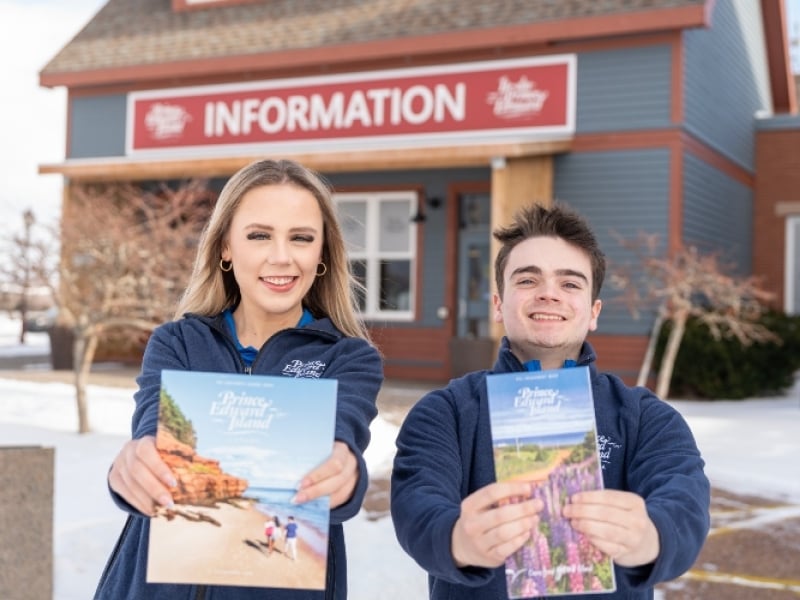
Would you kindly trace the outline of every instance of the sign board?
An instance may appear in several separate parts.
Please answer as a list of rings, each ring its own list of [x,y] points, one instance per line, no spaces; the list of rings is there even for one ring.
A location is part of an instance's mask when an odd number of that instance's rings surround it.
[[[576,58],[573,54],[548,56],[266,81],[132,92],[128,95],[126,147],[127,155],[207,153],[219,154],[268,149],[303,151],[413,147],[566,139],[574,133]]]

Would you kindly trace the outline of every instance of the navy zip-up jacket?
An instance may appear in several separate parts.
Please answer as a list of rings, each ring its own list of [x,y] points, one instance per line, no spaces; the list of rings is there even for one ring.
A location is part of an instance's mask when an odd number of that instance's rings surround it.
[[[429,393],[412,408],[399,432],[391,484],[391,514],[400,546],[428,573],[431,600],[507,600],[504,566],[493,569],[476,567],[458,568],[454,563],[450,548],[452,532],[464,497],[496,480],[486,386],[486,374],[525,371],[504,338],[493,371],[479,371],[451,381],[446,388]],[[596,413],[597,433],[605,488],[635,492],[645,499],[647,510],[660,535],[660,554],[653,564],[636,568],[615,567],[617,591],[613,593],[558,596],[583,600],[652,599],[654,584],[677,577],[690,568],[702,548],[709,526],[710,484],[703,470],[704,464],[688,426],[680,414],[645,388],[630,388],[613,375],[596,372],[594,350],[585,342],[577,366],[589,365]]]
[[[303,327],[283,330],[272,336],[259,351],[250,368],[243,362],[222,316],[212,318],[189,315],[182,319],[164,324],[155,329],[145,349],[132,421],[132,438],[137,439],[156,433],[162,369],[280,375],[291,377],[323,377],[337,380],[337,398],[335,439],[346,443],[357,459],[360,477],[352,497],[347,503],[332,510],[330,520],[326,591],[220,586],[203,586],[146,583],[147,551],[150,519],[135,509],[112,491],[113,500],[130,515],[103,573],[95,595],[95,600],[345,600],[347,596],[345,545],[342,523],[359,512],[367,488],[368,476],[363,454],[370,440],[369,424],[377,414],[376,399],[383,380],[382,360],[377,350],[362,338],[343,336],[327,318],[315,320]]]

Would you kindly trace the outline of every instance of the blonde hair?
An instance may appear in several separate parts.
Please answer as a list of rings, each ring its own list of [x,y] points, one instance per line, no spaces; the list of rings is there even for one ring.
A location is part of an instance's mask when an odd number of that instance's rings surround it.
[[[304,306],[316,317],[327,316],[344,335],[370,339],[365,325],[358,315],[356,292],[363,289],[353,275],[347,255],[344,240],[332,199],[332,190],[320,175],[293,161],[287,160],[260,160],[245,166],[232,176],[224,186],[200,238],[192,274],[174,315],[177,320],[188,312],[212,317],[238,304],[240,292],[232,272],[224,272],[219,268],[223,248],[234,215],[244,195],[253,188],[270,185],[291,184],[309,191],[317,200],[323,217],[323,237],[322,260],[328,270],[316,279],[304,299]]]

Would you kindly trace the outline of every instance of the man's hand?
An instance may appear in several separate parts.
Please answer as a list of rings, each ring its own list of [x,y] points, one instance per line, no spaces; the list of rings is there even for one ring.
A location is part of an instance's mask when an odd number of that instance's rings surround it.
[[[573,528],[587,536],[590,542],[598,549],[612,558],[617,565],[625,567],[634,567],[649,564],[655,561],[660,551],[660,543],[657,529],[648,515],[644,499],[634,493],[615,490],[598,490],[574,494],[563,510],[564,516],[569,519]]]
[[[351,498],[357,484],[359,475],[357,459],[346,444],[340,441],[335,441],[331,455],[326,461],[303,477],[293,502],[298,504],[306,502],[325,495],[330,495],[330,509],[335,508],[344,504]]]
[[[468,496],[461,502],[461,513],[454,526],[451,538],[451,552],[457,566],[497,567],[503,563],[507,557],[522,546],[532,536],[532,531],[538,524],[538,514],[544,507],[540,500],[531,498],[532,484],[525,482],[498,482],[486,486]]]
[[[152,516],[155,512],[156,505],[171,506],[173,502],[170,489],[176,487],[176,482],[170,469],[161,459],[156,449],[155,436],[146,436],[140,439],[131,440],[126,443],[115,458],[108,476],[109,486],[136,509],[145,514]]]

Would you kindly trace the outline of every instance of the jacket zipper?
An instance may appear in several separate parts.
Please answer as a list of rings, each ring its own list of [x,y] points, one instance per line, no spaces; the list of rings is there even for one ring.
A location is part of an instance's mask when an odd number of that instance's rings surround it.
[[[106,583],[110,571],[120,553],[124,538],[125,538],[131,526],[133,516],[129,514],[127,517],[122,530],[113,549],[110,557],[105,566],[99,581],[97,589],[97,594],[101,590]]]
[[[252,375],[252,365],[248,365],[240,358],[238,351],[230,338],[230,334],[226,329],[217,327],[216,324],[212,324],[212,328],[216,329],[221,333],[229,346],[231,346],[241,365],[244,374],[248,375]],[[200,585],[196,587],[195,600],[204,600],[206,596],[206,591],[207,587],[204,585]],[[259,353],[260,355],[261,350],[260,348]]]

